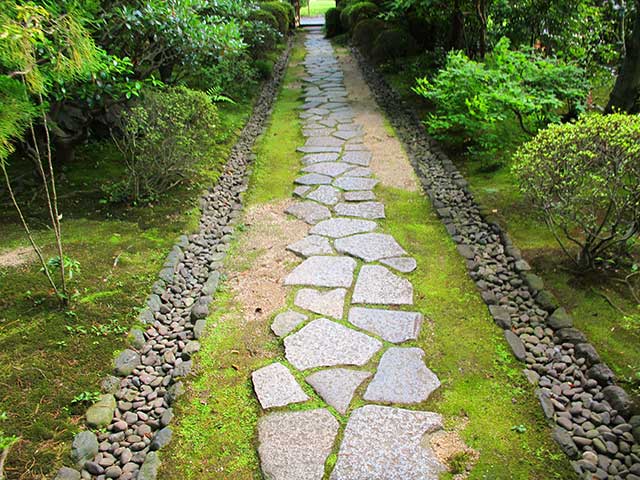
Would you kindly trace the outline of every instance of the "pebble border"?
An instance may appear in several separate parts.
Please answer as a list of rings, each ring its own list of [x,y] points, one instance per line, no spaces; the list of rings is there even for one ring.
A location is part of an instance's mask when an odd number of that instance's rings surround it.
[[[139,319],[146,329],[134,328],[130,333],[131,347],[121,352],[114,362],[115,376],[110,376],[102,381],[103,396],[86,413],[87,425],[99,431],[84,430],[74,437],[71,455],[75,468],[64,467],[57,473],[56,480],[98,479],[151,480],[157,478],[160,462],[157,451],[170,443],[172,432],[169,424],[173,417],[171,405],[184,391],[183,378],[191,372],[192,357],[200,348],[199,342],[220,277],[220,270],[231,240],[234,226],[242,210],[241,196],[248,186],[250,166],[255,158],[252,147],[265,128],[287,67],[293,42],[291,37],[284,51],[274,67],[272,77],[262,87],[251,116],[230,153],[224,170],[214,187],[205,192],[200,199],[201,218],[199,232],[188,237],[182,236],[167,257]]]
[[[386,81],[355,47],[352,52],[377,102],[397,132],[424,190],[460,253],[465,259],[468,270],[495,321],[504,331],[505,339],[518,359],[526,364],[524,374],[533,385],[545,415],[554,425],[552,436],[564,453],[572,459],[571,465],[582,479],[615,479],[640,480],[640,415],[632,416],[634,407],[628,394],[615,383],[614,373],[601,360],[594,347],[588,343],[585,335],[574,327],[571,318],[549,291],[545,289],[542,279],[530,272],[530,267],[508,235],[475,201],[466,181],[435,140],[429,137],[415,111],[388,85]]]

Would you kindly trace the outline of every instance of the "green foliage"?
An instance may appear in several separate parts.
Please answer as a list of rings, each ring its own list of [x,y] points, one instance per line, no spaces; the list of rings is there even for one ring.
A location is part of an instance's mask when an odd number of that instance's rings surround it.
[[[270,1],[259,4],[261,9],[270,13],[276,18],[278,24],[278,28],[279,32],[283,35],[287,34],[289,30],[289,26],[291,22],[290,13],[289,9],[287,8],[285,4],[279,1]]]
[[[100,392],[96,391],[83,391],[75,396],[71,401],[71,404],[87,404],[94,403],[100,399]]]
[[[64,255],[62,265],[60,260],[60,256],[55,256],[49,259],[46,264],[50,272],[60,272],[62,266],[64,266],[63,270],[70,281],[75,275],[79,274],[81,270],[80,263],[76,260]]]
[[[253,30],[248,37],[248,41],[252,49],[256,49],[260,54],[271,49],[276,45],[277,41],[281,36],[279,32],[280,29],[278,21],[272,13],[266,10],[257,10],[252,13],[250,19],[253,26],[254,24]],[[260,24],[267,28],[259,29]]]
[[[343,32],[341,21],[341,11],[337,8],[331,8],[325,12],[325,32],[327,38],[331,38],[336,36]]]
[[[637,235],[640,230],[640,117],[635,115],[614,114],[605,116],[594,114],[585,116],[574,124],[552,125],[520,148],[516,154],[513,170],[525,195],[540,212],[562,248],[578,267],[586,269],[594,268],[604,257],[625,251],[629,240]],[[578,246],[578,252],[573,251],[569,246]]]
[[[376,62],[381,63],[395,62],[399,59],[408,55],[415,49],[415,41],[407,31],[401,28],[391,28],[381,32],[376,38],[372,50],[372,57]]]
[[[122,137],[115,140],[124,156],[127,168],[127,177],[118,185],[126,198],[137,202],[150,200],[185,180],[197,164],[208,158],[216,142],[216,128],[218,123],[217,110],[205,93],[194,91],[184,87],[176,87],[162,91],[148,91],[139,102],[123,115],[121,125]]]
[[[375,41],[377,37],[385,28],[385,24],[382,20],[375,18],[371,18],[369,19],[365,19],[359,22],[358,23],[353,30],[352,37],[352,43],[359,48],[364,55],[369,56],[373,47]]]
[[[435,112],[429,115],[425,122],[430,133],[437,138],[467,146],[470,152],[480,158],[505,159],[511,146],[520,142],[527,135],[532,135],[549,123],[560,122],[562,112],[580,111],[583,107],[587,92],[583,70],[553,58],[545,58],[534,52],[509,50],[509,40],[504,37],[484,63],[471,60],[462,52],[449,52],[444,70],[440,70],[434,79],[419,78],[413,91],[434,103]],[[523,131],[514,134],[512,126],[516,121]]]

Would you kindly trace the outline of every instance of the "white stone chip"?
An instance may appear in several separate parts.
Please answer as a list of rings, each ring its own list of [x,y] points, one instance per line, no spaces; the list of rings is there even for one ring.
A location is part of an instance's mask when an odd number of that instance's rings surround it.
[[[303,402],[309,399],[288,369],[282,363],[274,363],[251,373],[255,392],[263,409],[284,406],[293,403]]]
[[[408,305],[413,304],[413,285],[407,280],[394,274],[384,267],[375,265],[365,265],[361,269],[358,275],[352,298],[352,303],[373,304],[404,305]]]

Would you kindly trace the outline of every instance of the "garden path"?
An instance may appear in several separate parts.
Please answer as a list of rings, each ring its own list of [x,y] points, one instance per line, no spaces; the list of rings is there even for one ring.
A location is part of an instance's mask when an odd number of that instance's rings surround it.
[[[286,211],[312,225],[307,237],[288,246],[289,250],[305,258],[284,280],[284,284],[296,288],[294,304],[297,310],[289,310],[276,316],[271,327],[275,334],[284,338],[286,365],[278,361],[253,372],[252,379],[259,402],[266,413],[258,423],[259,452],[263,474],[273,480],[322,479],[328,468],[331,480],[402,479],[436,479],[444,467],[424,441],[425,435],[442,429],[442,419],[439,414],[396,407],[421,404],[441,385],[439,379],[424,363],[422,349],[403,345],[417,338],[423,318],[421,313],[413,311],[413,286],[404,275],[417,269],[416,262],[392,236],[382,232],[376,220],[385,218],[385,206],[377,201],[373,189],[378,182],[369,167],[373,156],[364,139],[363,127],[354,121],[356,115],[349,102],[343,80],[343,72],[330,44],[319,29],[313,29],[306,38],[305,99],[300,115],[307,143],[297,149],[304,154],[301,176],[297,178],[294,193],[300,199]],[[310,400],[289,369],[304,371],[306,380],[326,403],[326,408],[306,410],[290,406]],[[346,426],[342,435],[334,414],[345,417]],[[338,452],[335,466],[327,460],[335,446]]]

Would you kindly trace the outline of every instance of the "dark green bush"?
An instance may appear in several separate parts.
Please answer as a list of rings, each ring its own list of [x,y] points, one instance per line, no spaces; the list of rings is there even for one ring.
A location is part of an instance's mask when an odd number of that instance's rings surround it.
[[[340,11],[340,20],[341,30],[344,32],[348,32],[350,29],[350,22],[349,24],[351,8],[352,5],[347,5],[345,8]]]
[[[284,3],[277,1],[271,1],[259,4],[261,9],[270,13],[275,17],[278,23],[278,29],[281,34],[286,35],[289,30],[289,25],[290,23],[288,10]]]
[[[352,34],[352,42],[365,56],[369,56],[377,37],[385,28],[385,24],[382,20],[375,18],[371,18],[369,19],[365,19],[359,22],[355,27]]]
[[[378,15],[380,11],[378,6],[374,3],[367,1],[352,4],[348,8],[348,20],[349,30],[352,31],[357,25],[361,21],[367,19],[372,18]]]
[[[331,38],[343,32],[340,19],[341,14],[341,10],[335,8],[331,8],[325,12],[325,32],[327,38]]]
[[[277,19],[270,11],[264,10],[257,10],[252,12],[249,20],[253,22],[261,22],[267,25],[272,28],[274,32],[280,32],[280,27],[279,23]]]
[[[267,79],[271,77],[273,70],[274,66],[274,62],[268,59],[260,59],[255,62],[255,66],[259,76],[262,79]]]
[[[112,186],[113,191],[119,191],[128,199],[135,201],[145,201],[152,200],[160,194],[184,181],[193,173],[198,163],[210,158],[216,142],[215,132],[218,120],[217,109],[205,93],[179,86],[165,90],[153,90],[146,92],[139,102],[122,115],[119,127],[122,135],[114,138],[118,147],[124,156],[128,176],[119,184]]]
[[[295,28],[295,21],[296,19],[295,14],[295,10],[292,4],[287,2],[284,2],[280,4],[283,5],[287,11],[287,17],[289,21],[289,24],[290,28]]]
[[[375,40],[372,52],[372,56],[375,61],[379,63],[386,63],[391,62],[406,56],[415,51],[416,45],[415,39],[405,30],[396,27],[382,31]]]

